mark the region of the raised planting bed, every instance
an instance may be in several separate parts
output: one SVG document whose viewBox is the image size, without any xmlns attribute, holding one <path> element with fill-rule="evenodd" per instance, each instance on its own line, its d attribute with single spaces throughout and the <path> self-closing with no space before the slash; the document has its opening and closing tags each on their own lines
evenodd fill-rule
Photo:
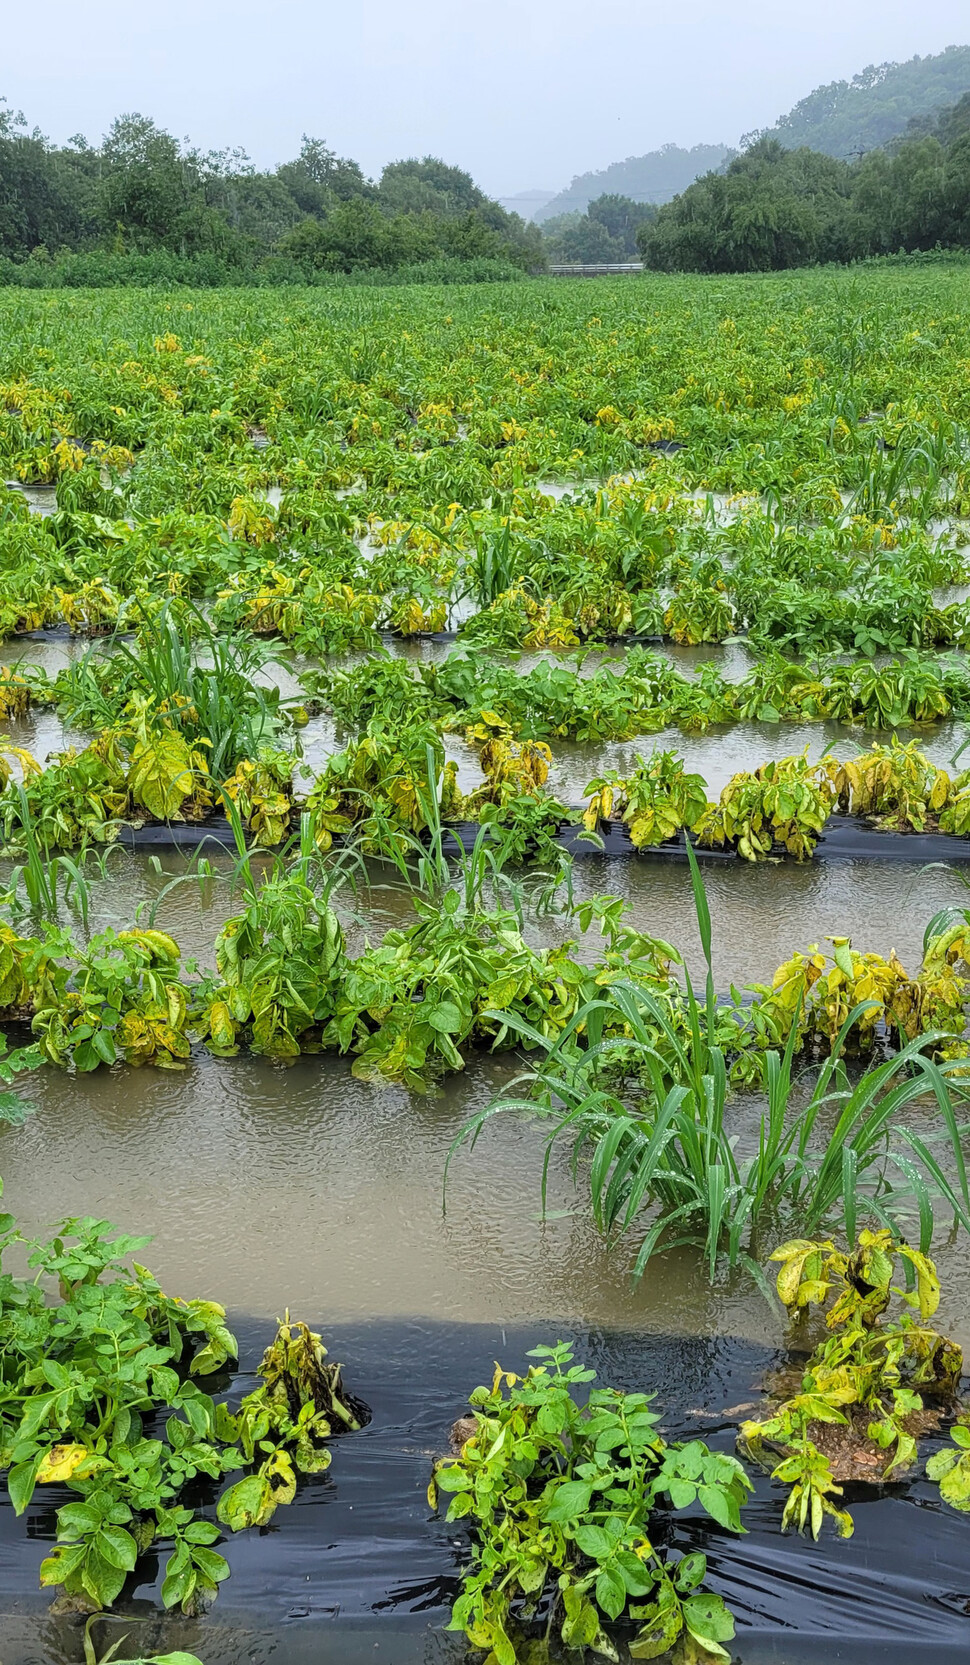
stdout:
<svg viewBox="0 0 970 1665">
<path fill-rule="evenodd" d="M 837 860 L 874 860 L 925 864 L 933 862 L 962 863 L 970 861 L 970 839 L 938 833 L 903 833 L 874 830 L 856 817 L 835 815 L 828 820 L 812 859 Z M 564 822 L 555 841 L 574 857 L 636 857 L 650 860 L 687 861 L 687 835 L 683 832 L 661 844 L 638 849 L 632 843 L 627 826 L 616 820 L 600 826 L 599 843 L 582 837 L 583 827 L 578 823 Z M 232 830 L 225 816 L 214 816 L 201 823 L 150 823 L 138 828 L 123 824 L 117 841 L 131 849 L 172 847 L 193 850 L 211 842 L 234 848 Z M 478 822 L 459 822 L 446 827 L 444 846 L 446 854 L 472 850 L 481 827 Z M 719 864 L 741 860 L 734 848 L 716 849 L 705 847 L 691 837 L 692 846 L 699 861 Z M 792 862 L 793 858 L 780 846 L 776 846 L 772 858 Z M 335 835 L 334 844 L 347 842 L 341 835 Z"/>
<path fill-rule="evenodd" d="M 469 1658 L 464 1638 L 444 1632 L 469 1550 L 464 1525 L 431 1513 L 425 1494 L 435 1458 L 448 1452 L 449 1431 L 474 1384 L 491 1382 L 495 1359 L 520 1372 L 538 1339 L 568 1338 L 604 1384 L 655 1392 L 665 1438 L 704 1441 L 714 1450 L 732 1452 L 738 1419 L 750 1413 L 780 1355 L 735 1338 L 590 1331 L 552 1322 L 526 1327 L 439 1324 L 422 1319 L 326 1326 L 326 1345 L 373 1410 L 367 1428 L 336 1440 L 327 1473 L 300 1479 L 294 1504 L 276 1511 L 270 1529 L 241 1531 L 217 1546 L 232 1568 L 210 1612 L 198 1621 L 163 1613 L 150 1556 L 142 1561 L 147 1576 L 129 1582 L 102 1631 L 104 1644 L 129 1631 L 128 1650 L 190 1648 L 209 1665 L 291 1665 L 360 1665 L 367 1659 L 406 1665 L 458 1665 Z M 744 1513 L 747 1532 L 740 1538 L 718 1527 L 695 1505 L 674 1517 L 668 1541 L 673 1551 L 706 1553 L 709 1586 L 723 1596 L 738 1624 L 730 1655 L 742 1665 L 916 1665 L 963 1665 L 970 1647 L 970 1519 L 941 1506 L 938 1489 L 918 1473 L 885 1490 L 847 1488 L 846 1499 L 856 1505 L 856 1536 L 843 1542 L 827 1531 L 818 1543 L 779 1532 L 785 1491 L 748 1465 L 756 1489 Z M 54 1510 L 76 1497 L 65 1485 L 39 1486 L 24 1518 L 16 1519 L 5 1497 L 0 1505 L 0 1550 L 5 1596 L 0 1620 L 0 1651 L 5 1665 L 34 1665 L 47 1656 L 49 1594 L 38 1587 L 37 1570 L 54 1537 Z M 206 1387 L 231 1399 L 251 1390 L 268 1325 L 229 1316 L 241 1344 L 241 1370 Z M 80 1620 L 62 1617 L 56 1625 L 68 1658 L 80 1657 Z M 217 1484 L 199 1482 L 202 1512 L 214 1521 Z M 923 1443 L 927 1453 L 944 1442 L 929 1434 Z"/>
</svg>

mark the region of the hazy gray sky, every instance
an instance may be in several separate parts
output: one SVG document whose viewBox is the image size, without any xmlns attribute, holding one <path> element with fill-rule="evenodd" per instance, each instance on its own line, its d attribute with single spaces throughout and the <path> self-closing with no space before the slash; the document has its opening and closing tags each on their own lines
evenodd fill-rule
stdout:
<svg viewBox="0 0 970 1665">
<path fill-rule="evenodd" d="M 467 167 L 488 191 L 501 196 L 529 187 L 561 188 L 576 174 L 667 143 L 736 142 L 742 132 L 767 124 L 818 83 L 851 75 L 869 63 L 932 53 L 970 40 L 970 7 L 965 0 L 637 0 L 314 0 L 164 0 L 152 6 L 126 0 L 57 0 L 31 5 L 7 2 L 0 93 L 58 141 L 80 131 L 96 141 L 115 114 L 136 109 L 207 149 L 240 143 L 261 167 L 291 158 L 306 130 L 376 173 L 391 158 L 432 153 Z"/>
</svg>

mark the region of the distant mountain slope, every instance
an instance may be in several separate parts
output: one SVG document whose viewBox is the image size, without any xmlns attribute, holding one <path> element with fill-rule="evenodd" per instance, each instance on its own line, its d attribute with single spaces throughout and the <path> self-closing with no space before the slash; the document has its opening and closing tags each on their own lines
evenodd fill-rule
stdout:
<svg viewBox="0 0 970 1665">
<path fill-rule="evenodd" d="M 535 218 L 555 196 L 555 192 L 536 188 L 519 192 L 512 196 L 496 199 L 508 213 L 516 213 L 527 221 Z"/>
<path fill-rule="evenodd" d="M 688 150 L 668 143 L 658 150 L 615 163 L 603 170 L 577 176 L 569 186 L 533 212 L 533 218 L 540 222 L 563 213 L 584 212 L 589 203 L 605 193 L 626 196 L 638 202 L 664 203 L 686 188 L 696 177 L 719 166 L 731 154 L 726 146 L 699 144 Z"/>
<path fill-rule="evenodd" d="M 935 111 L 957 102 L 970 88 L 970 45 L 953 45 L 936 55 L 869 66 L 849 81 L 836 81 L 815 89 L 770 128 L 743 136 L 742 147 L 767 134 L 788 148 L 809 147 L 834 157 L 847 158 L 881 146 L 903 133 L 911 122 L 931 117 Z M 590 202 L 605 193 L 627 196 L 638 202 L 666 203 L 686 189 L 698 176 L 718 168 L 733 153 L 724 145 L 697 145 L 689 150 L 670 144 L 656 150 L 574 178 L 568 187 L 531 211 L 538 223 L 569 212 L 583 213 Z"/>
<path fill-rule="evenodd" d="M 787 148 L 809 147 L 834 157 L 844 158 L 882 146 L 903 132 L 911 120 L 927 116 L 944 105 L 955 103 L 970 87 L 970 46 L 949 46 L 939 55 L 868 67 L 850 81 L 837 81 L 817 88 L 770 128 L 744 137 L 743 145 L 762 135 L 775 138 Z"/>
</svg>

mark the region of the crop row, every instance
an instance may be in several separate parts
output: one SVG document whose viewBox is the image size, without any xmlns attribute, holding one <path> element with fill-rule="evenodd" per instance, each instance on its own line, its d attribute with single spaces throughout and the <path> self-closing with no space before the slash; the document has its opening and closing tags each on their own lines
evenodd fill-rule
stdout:
<svg viewBox="0 0 970 1665">
<path fill-rule="evenodd" d="M 705 664 L 696 679 L 687 678 L 659 653 L 633 647 L 620 659 L 599 664 L 591 674 L 543 659 L 523 674 L 496 662 L 491 655 L 458 652 L 435 664 L 421 664 L 418 677 L 405 661 L 376 656 L 354 666 L 304 674 L 304 686 L 346 727 L 363 727 L 375 717 L 393 723 L 436 720 L 455 732 L 497 715 L 520 738 L 588 741 L 626 739 L 676 726 L 693 733 L 736 721 L 834 721 L 877 729 L 935 722 L 970 713 L 970 668 L 962 656 L 926 656 L 913 651 L 885 664 L 867 660 L 813 667 L 775 655 L 768 655 L 737 682 L 728 681 L 714 664 Z"/>
<path fill-rule="evenodd" d="M 422 837 L 438 836 L 449 823 L 478 822 L 489 829 L 491 857 L 502 865 L 563 859 L 553 841 L 576 812 L 545 789 L 553 752 L 544 740 L 515 739 L 515 725 L 483 706 L 451 716 L 446 727 L 459 729 L 478 752 L 483 784 L 465 794 L 458 788 L 456 764 L 446 761 L 441 718 L 434 724 L 406 663 L 390 660 L 362 667 L 336 686 L 339 699 L 377 673 L 390 673 L 384 686 L 389 698 L 367 726 L 315 776 L 300 762 L 299 751 L 281 746 L 279 699 L 258 689 L 231 660 L 206 668 L 189 664 L 187 692 L 137 690 L 154 669 L 144 655 L 126 648 L 113 658 L 86 662 L 64 674 L 63 702 L 102 731 L 85 749 L 55 754 L 44 769 L 25 749 L 0 740 L 0 828 L 6 853 L 40 859 L 117 839 L 123 827 L 190 822 L 203 828 L 216 811 L 229 810 L 250 843 L 268 848 L 281 844 L 302 807 L 311 812 L 316 846 L 327 850 L 337 835 L 348 837 L 366 853 L 398 859 Z M 592 839 L 613 819 L 627 825 L 635 849 L 664 844 L 686 831 L 705 845 L 732 848 L 748 860 L 765 859 L 777 849 L 801 859 L 810 856 L 832 813 L 853 814 L 879 830 L 967 835 L 970 830 L 970 773 L 953 776 L 929 761 L 913 741 L 901 746 L 894 738 L 851 759 L 787 757 L 733 775 L 713 804 L 702 776 L 688 772 L 674 751 L 654 751 L 625 776 L 611 770 L 587 785 L 583 835 Z M 9 715 L 23 712 L 29 700 L 29 683 L 9 672 L 0 678 L 0 699 Z M 155 635 L 155 647 L 178 647 L 177 638 Z M 572 679 L 585 692 L 596 681 Z"/>
<path fill-rule="evenodd" d="M 306 720 L 307 712 L 326 709 L 347 731 L 364 730 L 374 719 L 397 728 L 429 723 L 454 732 L 502 723 L 519 739 L 624 740 L 678 726 L 691 733 L 739 721 L 837 722 L 880 730 L 942 721 L 970 714 L 970 669 L 964 655 L 925 655 L 912 650 L 885 664 L 867 660 L 811 666 L 770 653 L 736 681 L 728 681 L 714 664 L 705 664 L 695 680 L 684 675 L 661 654 L 639 647 L 588 670 L 542 659 L 522 674 L 481 653 L 452 653 L 440 662 L 418 666 L 385 655 L 371 656 L 348 668 L 306 669 L 300 675 L 304 696 L 282 701 L 271 683 L 275 661 L 270 647 L 246 632 L 224 633 L 209 626 L 194 608 L 170 600 L 141 614 L 134 644 L 116 637 L 112 654 L 89 653 L 51 679 L 28 665 L 2 671 L 0 708 L 7 717 L 23 716 L 31 705 L 53 706 L 72 727 L 98 730 L 139 716 L 161 729 L 177 725 L 189 740 L 202 738 L 225 765 L 239 757 L 246 734 L 249 755 Z"/>
<path fill-rule="evenodd" d="M 841 1483 L 863 1464 L 872 1483 L 898 1481 L 915 1467 L 919 1441 L 956 1408 L 962 1348 L 933 1325 L 942 1290 L 934 1261 L 891 1228 L 882 1227 L 841 1248 L 827 1240 L 795 1239 L 773 1251 L 778 1298 L 793 1318 L 812 1306 L 824 1311 L 827 1328 L 807 1359 L 801 1393 L 770 1384 L 759 1412 L 736 1429 L 737 1455 L 662 1435 L 651 1394 L 590 1386 L 597 1373 L 574 1363 L 570 1345 L 535 1346 L 524 1378 L 496 1363 L 492 1382 L 469 1393 L 470 1414 L 453 1423 L 450 1452 L 431 1464 L 428 1506 L 473 1527 L 471 1551 L 450 1623 L 504 1665 L 514 1665 L 540 1593 L 567 1648 L 587 1642 L 608 1660 L 618 1655 L 604 1625 L 637 1622 L 632 1657 L 657 1657 L 674 1645 L 679 1661 L 723 1661 L 735 1622 L 722 1597 L 705 1589 L 707 1557 L 676 1545 L 671 1524 L 694 1504 L 724 1532 L 740 1533 L 753 1485 L 741 1457 L 768 1471 L 789 1489 L 781 1523 L 817 1537 L 827 1516 L 845 1538 L 855 1529 Z M 120 1599 L 130 1577 L 143 1584 L 149 1555 L 161 1562 L 161 1603 L 195 1618 L 206 1611 L 232 1567 L 214 1547 L 224 1535 L 267 1526 L 296 1497 L 299 1480 L 325 1472 L 333 1462 L 335 1436 L 355 1434 L 371 1420 L 370 1407 L 348 1388 L 318 1334 L 286 1313 L 258 1366 L 256 1386 L 227 1400 L 216 1396 L 239 1349 L 219 1302 L 168 1297 L 147 1266 L 126 1261 L 149 1242 L 92 1219 L 62 1221 L 49 1240 L 27 1239 L 5 1213 L 0 1250 L 23 1244 L 31 1278 L 5 1273 L 7 1298 L 0 1320 L 7 1379 L 1 1459 L 14 1512 L 21 1516 L 45 1485 L 69 1486 L 77 1495 L 56 1508 L 56 1538 L 40 1565 L 40 1583 L 88 1613 L 84 1653 L 93 1661 L 92 1625 Z M 934 1451 L 925 1469 L 946 1504 L 965 1512 L 970 1485 L 966 1418 L 956 1418 L 950 1446 Z M 208 1519 L 200 1506 L 200 1480 L 218 1483 L 236 1473 Z M 157 1665 L 201 1665 L 194 1653 L 152 1655 Z M 49 1300 L 41 1280 L 57 1280 L 57 1298 Z"/>
<path fill-rule="evenodd" d="M 596 896 L 573 910 L 581 935 L 593 929 L 602 941 L 538 949 L 528 945 L 522 912 L 511 903 L 489 907 L 482 898 L 488 874 L 478 851 L 466 864 L 464 889 L 414 898 L 415 922 L 349 958 L 339 917 L 312 882 L 317 868 L 310 827 L 304 827 L 304 855 L 291 865 L 279 857 L 270 875 L 258 884 L 247 870 L 242 910 L 225 924 L 214 943 L 214 971 L 197 971 L 170 936 L 153 928 L 109 929 L 84 942 L 54 924 L 31 936 L 0 926 L 0 1021 L 30 1024 L 35 1041 L 14 1056 L 18 1069 L 44 1061 L 85 1071 L 119 1061 L 179 1069 L 198 1040 L 219 1057 L 246 1048 L 280 1060 L 327 1049 L 353 1055 L 355 1075 L 422 1086 L 440 1072 L 464 1067 L 463 1046 L 549 1045 L 573 1024 L 583 1005 L 614 985 L 631 983 L 659 1000 L 672 1031 L 689 1046 L 690 1007 L 675 973 L 681 955 L 669 944 L 630 928 L 621 898 Z M 937 920 L 918 974 L 911 979 L 896 958 L 858 953 L 839 937 L 828 955 L 814 946 L 779 968 L 770 984 L 752 984 L 753 1002 L 734 992 L 717 1006 L 716 1031 L 738 1085 L 759 1080 L 764 1051 L 795 1036 L 799 1045 L 832 1045 L 851 1013 L 851 1043 L 866 1052 L 885 1030 L 902 1045 L 921 1036 L 945 1056 L 963 1057 L 970 981 L 966 976 L 966 920 Z M 622 1040 L 626 1021 L 617 1014 L 611 1034 Z"/>
<path fill-rule="evenodd" d="M 211 605 L 221 626 L 277 634 L 313 655 L 380 645 L 381 630 L 405 637 L 452 629 L 469 645 L 510 652 L 539 648 L 564 653 L 583 644 L 663 638 L 682 644 L 718 643 L 743 634 L 756 649 L 812 653 L 965 646 L 970 632 L 966 602 L 941 602 L 938 588 L 970 578 L 963 551 L 907 521 L 878 522 L 846 512 L 840 499 L 821 520 L 791 521 L 779 507 L 744 498 L 725 520 L 710 503 L 695 503 L 674 480 L 618 479 L 563 503 L 534 490 L 463 510 L 459 502 L 403 518 L 399 501 L 367 512 L 363 500 L 308 482 L 271 505 L 254 482 L 216 512 L 133 513 L 126 477 L 88 460 L 58 484 L 56 513 L 33 517 L 20 491 L 0 491 L 0 556 L 5 574 L 0 633 L 8 635 L 57 624 L 94 633 L 122 624 L 159 594 L 172 593 Z"/>
</svg>

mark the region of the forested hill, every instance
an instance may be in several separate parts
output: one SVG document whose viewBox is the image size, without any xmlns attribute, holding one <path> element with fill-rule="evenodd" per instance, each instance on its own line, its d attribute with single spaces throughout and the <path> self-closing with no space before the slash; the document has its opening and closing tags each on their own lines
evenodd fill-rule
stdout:
<svg viewBox="0 0 970 1665">
<path fill-rule="evenodd" d="M 571 184 L 534 213 L 534 219 L 539 222 L 567 213 L 583 213 L 590 202 L 604 195 L 627 197 L 637 202 L 665 203 L 682 191 L 698 176 L 721 165 L 730 153 L 726 146 L 719 144 L 698 144 L 688 150 L 668 143 L 660 149 L 615 163 L 603 170 L 576 176 Z"/>
<path fill-rule="evenodd" d="M 680 197 L 654 211 L 654 220 L 637 228 L 635 239 L 647 266 L 666 271 L 730 272 L 780 269 L 817 262 L 843 262 L 890 254 L 970 249 L 970 96 L 968 92 L 953 106 L 910 126 L 901 138 L 847 161 L 804 146 L 788 150 L 773 136 L 758 139 L 723 169 L 694 182 Z"/>
<path fill-rule="evenodd" d="M 970 46 L 950 46 L 937 55 L 868 67 L 850 81 L 836 81 L 817 88 L 766 131 L 745 136 L 743 145 L 758 137 L 776 138 L 787 149 L 806 147 L 843 160 L 881 146 L 903 133 L 910 122 L 930 116 L 944 105 L 955 104 L 970 87 Z"/>
<path fill-rule="evenodd" d="M 912 122 L 928 121 L 944 106 L 955 104 L 970 87 L 970 46 L 953 46 L 936 55 L 868 67 L 849 81 L 835 81 L 815 89 L 768 129 L 746 135 L 740 143 L 745 147 L 761 136 L 775 138 L 787 149 L 806 147 L 843 160 L 882 146 L 903 133 Z M 533 213 L 538 223 L 569 213 L 583 213 L 590 202 L 605 194 L 622 196 L 640 203 L 666 204 L 704 173 L 720 169 L 732 153 L 724 144 L 699 144 L 687 150 L 670 143 L 657 150 L 575 177 L 570 185 Z"/>
</svg>

